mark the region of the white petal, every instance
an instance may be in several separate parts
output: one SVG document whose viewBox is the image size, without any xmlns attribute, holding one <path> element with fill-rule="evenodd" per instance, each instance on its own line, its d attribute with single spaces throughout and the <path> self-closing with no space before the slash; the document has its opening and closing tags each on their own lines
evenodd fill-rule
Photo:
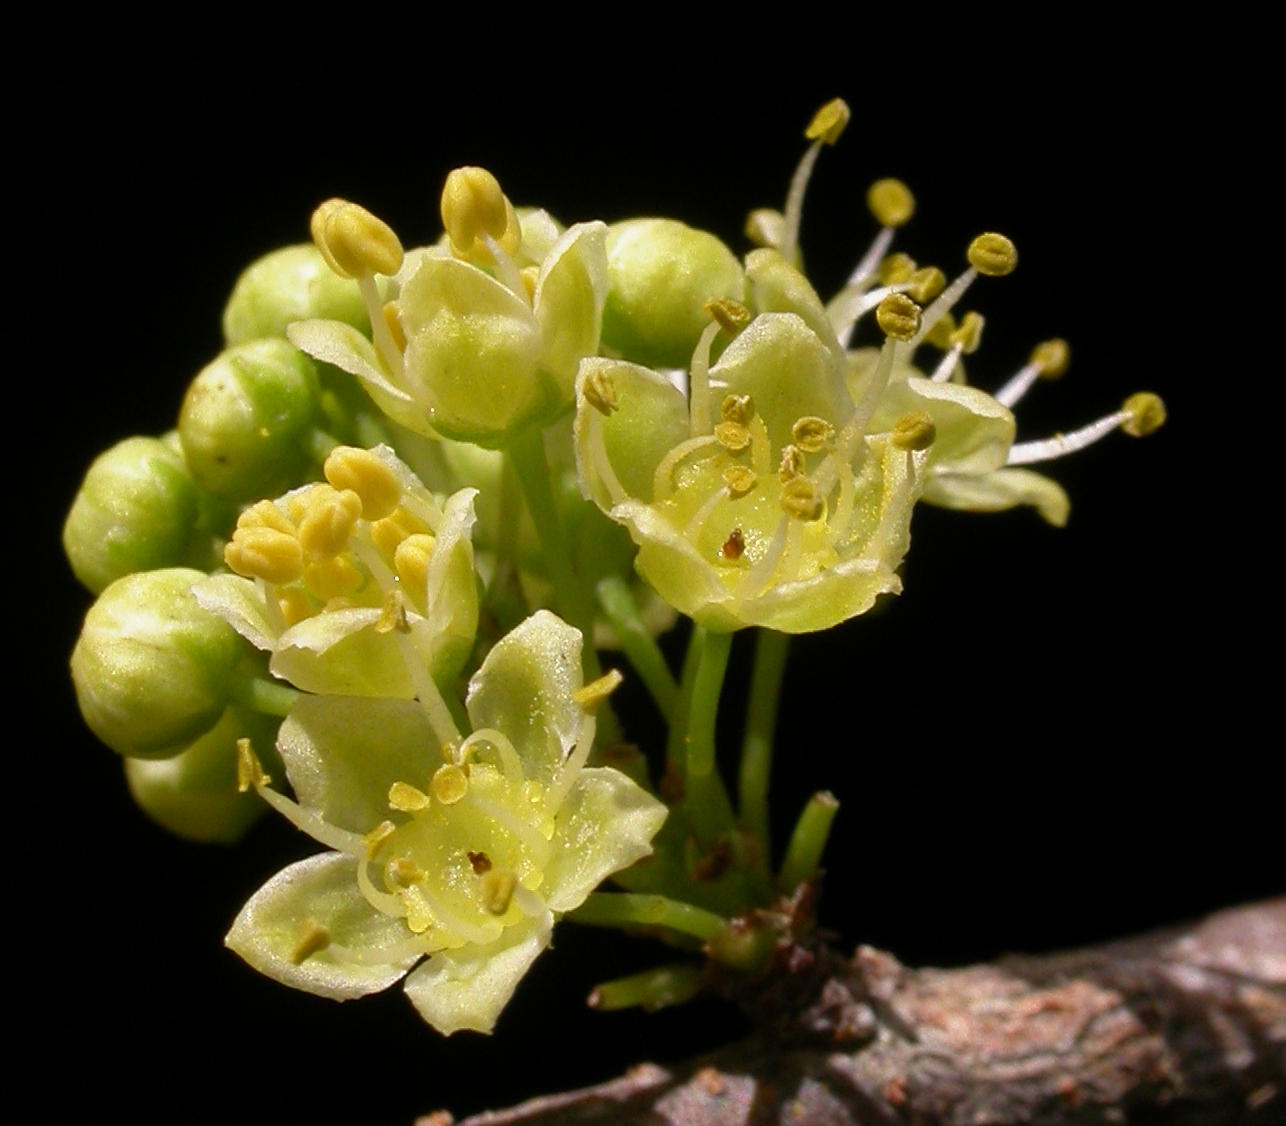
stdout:
<svg viewBox="0 0 1286 1126">
<path fill-rule="evenodd" d="M 416 956 L 383 962 L 378 960 L 379 948 L 403 942 L 410 934 L 402 921 L 377 912 L 362 895 L 356 884 L 356 861 L 336 853 L 324 853 L 289 866 L 265 884 L 241 910 L 224 942 L 254 968 L 281 983 L 321 996 L 343 1001 L 383 990 L 401 978 L 416 960 Z M 301 937 L 311 925 L 326 928 L 333 942 L 375 957 L 375 964 L 356 964 L 340 960 L 331 949 L 323 949 L 296 963 L 295 956 Z"/>
</svg>

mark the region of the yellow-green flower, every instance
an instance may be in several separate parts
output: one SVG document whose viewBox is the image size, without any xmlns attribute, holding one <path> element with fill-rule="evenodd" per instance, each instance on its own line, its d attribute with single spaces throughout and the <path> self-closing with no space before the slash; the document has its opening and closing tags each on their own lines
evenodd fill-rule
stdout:
<svg viewBox="0 0 1286 1126">
<path fill-rule="evenodd" d="M 278 744 L 297 803 L 269 789 L 251 754 L 242 756 L 246 775 L 272 804 L 331 851 L 290 866 L 267 883 L 243 908 L 226 942 L 255 968 L 288 985 L 340 1001 L 380 990 L 405 977 L 405 991 L 427 1022 L 446 1034 L 463 1029 L 489 1032 L 523 975 L 546 945 L 558 916 L 580 905 L 603 880 L 648 854 L 666 808 L 614 768 L 585 766 L 594 737 L 596 692 L 581 687 L 581 633 L 542 610 L 497 643 L 470 684 L 466 706 L 473 733 L 444 747 L 439 729 L 414 700 L 320 697 L 301 699 L 283 726 Z"/>
</svg>

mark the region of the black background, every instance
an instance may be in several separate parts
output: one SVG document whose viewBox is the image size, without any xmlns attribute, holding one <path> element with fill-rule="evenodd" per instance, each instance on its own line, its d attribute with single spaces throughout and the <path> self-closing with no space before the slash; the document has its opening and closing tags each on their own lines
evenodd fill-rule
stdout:
<svg viewBox="0 0 1286 1126">
<path fill-rule="evenodd" d="M 276 245 L 305 239 L 309 210 L 331 194 L 355 198 L 391 222 L 408 245 L 437 237 L 436 195 L 449 168 L 471 162 L 492 168 L 514 202 L 543 204 L 564 221 L 664 213 L 713 230 L 744 252 L 740 226 L 750 207 L 781 205 L 809 114 L 836 93 L 849 98 L 855 118 L 837 148 L 823 153 L 805 212 L 802 246 L 819 290 L 833 292 L 874 231 L 861 201 L 871 179 L 895 174 L 913 186 L 921 210 L 897 246 L 954 272 L 972 235 L 993 228 L 1015 239 L 1022 261 L 1010 279 L 979 282 L 968 298 L 989 320 L 970 378 L 993 388 L 1053 334 L 1071 340 L 1073 365 L 1062 383 L 1039 386 L 1018 410 L 1020 437 L 1084 424 L 1142 387 L 1164 395 L 1172 421 L 1147 442 L 1117 436 L 1050 469 L 1073 498 L 1070 526 L 1052 530 L 1027 511 L 990 516 L 918 511 L 902 596 L 826 635 L 798 639 L 787 679 L 777 761 L 778 837 L 809 792 L 827 786 L 841 798 L 822 916 L 845 946 L 870 941 L 914 964 L 948 964 L 1103 940 L 1280 890 L 1281 755 L 1259 729 L 1269 679 L 1243 637 L 1277 637 L 1262 527 L 1247 504 L 1273 488 L 1256 464 L 1270 431 L 1256 404 L 1265 380 L 1244 264 L 1231 258 L 1257 220 L 1226 133 L 1213 132 L 1201 78 L 1126 44 L 1076 56 L 981 54 L 881 63 L 873 46 L 766 43 L 742 58 L 716 39 L 646 51 L 525 29 L 518 58 L 464 41 L 396 44 L 410 59 L 327 57 L 347 44 L 238 50 L 208 62 L 195 42 L 159 61 L 128 49 L 83 62 L 60 109 L 29 91 L 17 140 L 27 212 L 15 219 L 21 268 L 19 372 L 28 421 L 18 426 L 24 526 L 17 635 L 39 640 L 12 714 L 41 702 L 36 726 L 14 719 L 9 803 L 18 810 L 10 974 L 37 990 L 19 1005 L 26 1051 L 91 1069 L 93 1105 L 123 1107 L 135 1121 L 403 1122 L 442 1105 L 462 1113 L 612 1076 L 640 1058 L 670 1059 L 720 1043 L 741 1026 L 715 1001 L 655 1016 L 590 1014 L 581 1002 L 596 981 L 651 964 L 662 952 L 565 924 L 490 1037 L 439 1038 L 398 992 L 339 1006 L 263 980 L 220 946 L 231 917 L 264 879 L 314 847 L 288 826 L 269 819 L 237 850 L 191 847 L 154 828 L 130 805 L 117 759 L 82 729 L 65 665 L 88 602 L 56 549 L 59 525 L 88 461 L 119 438 L 171 428 L 188 379 L 218 351 L 221 304 L 241 267 Z M 734 647 L 732 690 L 746 681 L 748 644 Z M 45 1096 L 81 1110 L 85 1094 Z"/>
</svg>

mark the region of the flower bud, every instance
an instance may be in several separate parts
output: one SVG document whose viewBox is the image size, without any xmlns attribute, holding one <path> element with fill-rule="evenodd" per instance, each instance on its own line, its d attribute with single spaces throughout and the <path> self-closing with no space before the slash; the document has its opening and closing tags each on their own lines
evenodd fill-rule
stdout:
<svg viewBox="0 0 1286 1126">
<path fill-rule="evenodd" d="M 317 373 L 311 360 L 282 339 L 263 339 L 231 347 L 200 372 L 190 385 L 180 412 L 179 432 L 186 461 L 198 485 L 222 499 L 238 503 L 276 494 L 299 483 L 308 461 L 305 439 L 314 423 L 319 395 Z"/>
<path fill-rule="evenodd" d="M 95 595 L 119 578 L 132 573 L 177 565 L 186 561 L 189 539 L 197 518 L 198 504 L 195 485 L 181 454 L 160 439 L 135 436 L 117 444 L 94 460 L 75 498 L 63 529 L 63 546 L 76 577 Z"/>
<path fill-rule="evenodd" d="M 233 843 L 240 839 L 268 808 L 258 794 L 237 790 L 237 739 L 247 736 L 260 751 L 270 752 L 276 740 L 277 719 L 230 706 L 216 725 L 174 757 L 166 760 L 124 759 L 126 778 L 133 799 L 154 822 L 179 837 L 198 842 Z"/>
<path fill-rule="evenodd" d="M 256 260 L 238 278 L 223 314 L 223 332 L 226 345 L 231 346 L 251 340 L 271 337 L 284 338 L 286 327 L 293 322 L 315 318 L 341 321 L 367 333 L 369 322 L 357 283 L 339 276 L 331 270 L 315 245 L 303 244 L 279 249 Z"/>
<path fill-rule="evenodd" d="M 161 759 L 175 754 L 215 726 L 227 704 L 232 670 L 246 647 L 233 629 L 219 617 L 200 608 L 190 592 L 193 583 L 207 577 L 199 571 L 177 568 L 132 574 L 113 583 L 104 590 L 87 615 L 70 663 L 81 713 L 97 737 L 120 754 Z"/>
<path fill-rule="evenodd" d="M 686 367 L 709 318 L 703 307 L 710 299 L 725 298 L 741 302 L 745 301 L 743 268 L 729 249 L 714 235 L 669 219 L 634 219 L 610 226 L 607 241 L 609 289 L 603 315 L 602 342 L 606 347 L 620 352 L 626 360 L 656 367 Z"/>
</svg>

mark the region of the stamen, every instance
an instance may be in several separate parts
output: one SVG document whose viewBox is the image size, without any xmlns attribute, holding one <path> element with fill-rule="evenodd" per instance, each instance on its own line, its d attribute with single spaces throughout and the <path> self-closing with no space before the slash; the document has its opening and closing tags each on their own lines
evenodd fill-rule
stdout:
<svg viewBox="0 0 1286 1126">
<path fill-rule="evenodd" d="M 421 811 L 428 808 L 431 803 L 429 796 L 417 788 L 403 781 L 396 781 L 391 785 L 388 795 L 388 806 L 395 811 L 412 813 Z"/>
<path fill-rule="evenodd" d="M 499 916 L 506 913 L 512 900 L 517 882 L 515 874 L 508 869 L 491 869 L 483 874 L 479 880 L 478 894 L 484 908 L 491 914 Z"/>
<path fill-rule="evenodd" d="M 607 673 L 579 689 L 573 691 L 572 698 L 583 711 L 592 714 L 596 713 L 599 708 L 623 682 L 624 678 L 619 670 L 611 669 Z"/>
<path fill-rule="evenodd" d="M 368 450 L 347 446 L 340 446 L 331 451 L 324 464 L 323 470 L 327 480 L 336 490 L 355 492 L 361 502 L 361 517 L 368 521 L 375 521 L 391 515 L 397 509 L 402 493 L 402 486 L 393 470 L 379 456 Z"/>
<path fill-rule="evenodd" d="M 738 465 L 733 465 L 726 468 L 723 473 L 723 479 L 730 499 L 739 499 L 750 493 L 757 484 L 758 478 L 754 471 L 744 466 Z"/>
<path fill-rule="evenodd" d="M 509 782 L 522 782 L 525 776 L 521 761 L 511 741 L 499 730 L 492 728 L 482 728 L 476 730 L 461 743 L 453 759 L 457 766 L 463 765 L 480 743 L 486 743 L 494 747 L 499 755 L 502 771 Z"/>
<path fill-rule="evenodd" d="M 468 776 L 463 768 L 452 763 L 447 763 L 438 768 L 432 779 L 431 786 L 434 795 L 444 805 L 454 805 L 465 797 L 469 790 Z"/>
<path fill-rule="evenodd" d="M 902 181 L 892 178 L 887 178 L 874 182 L 867 192 L 867 206 L 876 220 L 883 228 L 898 228 L 908 223 L 915 211 L 915 199 L 909 188 Z"/>
<path fill-rule="evenodd" d="M 404 890 L 427 879 L 427 873 L 407 857 L 396 857 L 388 862 L 385 868 L 385 875 L 388 882 L 394 886 Z"/>
<path fill-rule="evenodd" d="M 654 501 L 658 502 L 668 498 L 674 489 L 673 475 L 679 464 L 689 455 L 719 445 L 713 434 L 705 434 L 684 441 L 672 448 L 659 463 L 654 473 L 653 489 Z"/>
<path fill-rule="evenodd" d="M 1164 404 L 1160 397 L 1151 392 L 1139 392 L 1127 399 L 1122 408 L 1131 417 L 1122 424 L 1123 431 L 1132 437 L 1143 437 L 1151 434 L 1161 427 L 1166 420 L 1166 412 Z"/>
<path fill-rule="evenodd" d="M 385 820 L 365 835 L 363 839 L 367 849 L 366 856 L 368 860 L 373 860 L 396 831 L 396 827 L 391 821 Z"/>
<path fill-rule="evenodd" d="M 890 293 L 876 309 L 876 319 L 880 328 L 888 338 L 902 342 L 909 342 L 913 340 L 921 325 L 921 309 L 909 296 L 899 293 Z"/>
<path fill-rule="evenodd" d="M 704 302 L 703 309 L 731 338 L 737 336 L 749 323 L 752 318 L 749 309 L 741 303 L 730 298 L 718 297 Z"/>
<path fill-rule="evenodd" d="M 572 752 L 563 764 L 550 787 L 546 797 L 546 809 L 552 816 L 556 814 L 567 794 L 575 783 L 588 758 L 593 745 L 596 731 L 596 718 L 590 714 L 585 714 L 582 719 L 577 742 Z"/>
<path fill-rule="evenodd" d="M 268 787 L 273 779 L 263 771 L 261 763 L 254 751 L 250 738 L 239 738 L 237 742 L 237 787 L 239 793 L 247 793 L 251 787 L 258 789 Z"/>
<path fill-rule="evenodd" d="M 744 426 L 748 424 L 755 414 L 755 407 L 752 397 L 747 395 L 728 394 L 723 400 L 721 406 L 721 416 L 724 421 L 738 423 Z"/>
<path fill-rule="evenodd" d="M 332 943 L 329 930 L 312 919 L 305 919 L 291 954 L 291 960 L 296 966 L 300 965 L 310 957 L 326 949 Z"/>
<path fill-rule="evenodd" d="M 341 277 L 355 279 L 376 274 L 393 275 L 401 268 L 404 254 L 400 241 L 388 225 L 361 206 L 338 198 L 333 198 L 320 205 L 313 213 L 310 222 L 310 230 L 315 243 L 330 267 Z"/>
<path fill-rule="evenodd" d="M 805 132 L 805 138 L 813 142 L 803 156 L 792 178 L 784 211 L 783 229 L 779 249 L 786 261 L 794 264 L 797 257 L 797 243 L 804 195 L 822 145 L 836 143 L 851 115 L 849 108 L 842 99 L 835 99 L 818 110 Z"/>
<path fill-rule="evenodd" d="M 1122 409 L 1068 434 L 1059 434 L 1045 440 L 1016 444 L 1011 449 L 1007 463 L 1011 466 L 1029 464 L 1054 459 L 1088 447 L 1119 427 L 1132 436 L 1144 436 L 1153 432 L 1165 421 L 1165 409 L 1162 400 L 1152 393 L 1141 392 L 1127 400 Z"/>
<path fill-rule="evenodd" d="M 428 572 L 435 545 L 434 537 L 427 534 L 416 534 L 408 537 L 399 544 L 394 553 L 394 568 L 405 587 L 420 601 L 427 597 Z"/>
<path fill-rule="evenodd" d="M 405 596 L 401 589 L 395 588 L 387 593 L 380 615 L 374 626 L 376 633 L 385 634 L 396 632 L 404 634 L 409 632 L 410 627 L 405 604 Z"/>
<path fill-rule="evenodd" d="M 800 475 L 783 484 L 779 502 L 784 511 L 793 517 L 805 522 L 811 522 L 821 518 L 825 511 L 825 500 L 818 491 L 815 485 L 807 477 Z"/>
<path fill-rule="evenodd" d="M 803 474 L 806 466 L 802 452 L 795 445 L 786 445 L 782 449 L 777 475 L 780 482 L 785 484 Z"/>
<path fill-rule="evenodd" d="M 615 382 L 610 372 L 602 369 L 595 369 L 587 375 L 582 386 L 582 392 L 587 402 L 604 416 L 609 416 L 618 409 L 618 403 Z"/>
<path fill-rule="evenodd" d="M 274 585 L 283 585 L 297 580 L 303 573 L 303 549 L 294 535 L 264 526 L 238 527 L 224 551 L 224 560 L 233 571 L 243 576 L 257 578 Z"/>
<path fill-rule="evenodd" d="M 967 258 L 971 265 L 980 273 L 987 276 L 1004 276 L 1012 272 L 1017 264 L 1017 253 L 1013 242 L 1005 236 L 994 232 L 988 232 L 976 237 L 971 243 L 967 252 Z"/>
<path fill-rule="evenodd" d="M 817 453 L 827 447 L 833 440 L 836 428 L 829 421 L 815 416 L 805 416 L 796 420 L 792 427 L 792 437 L 795 445 L 805 453 Z"/>
<path fill-rule="evenodd" d="M 299 544 L 306 553 L 316 559 L 325 559 L 335 556 L 344 549 L 354 526 L 362 512 L 362 502 L 357 493 L 350 491 L 339 492 L 327 485 L 318 485 L 311 491 L 307 512 L 299 524 Z"/>
<path fill-rule="evenodd" d="M 521 239 L 521 230 L 512 209 L 495 176 L 484 168 L 468 166 L 453 170 L 448 176 L 440 199 L 440 212 L 444 227 L 449 237 L 453 254 L 461 258 L 470 258 L 475 252 L 475 243 L 487 236 L 496 241 L 506 257 L 517 252 Z"/>
<path fill-rule="evenodd" d="M 890 434 L 890 442 L 897 448 L 908 451 L 920 451 L 928 448 L 936 440 L 936 427 L 930 415 L 924 411 L 914 411 L 906 414 L 897 420 Z"/>
<path fill-rule="evenodd" d="M 715 438 L 723 448 L 731 453 L 741 453 L 751 446 L 751 435 L 749 429 L 739 422 L 723 421 L 716 425 L 714 429 Z"/>
</svg>

